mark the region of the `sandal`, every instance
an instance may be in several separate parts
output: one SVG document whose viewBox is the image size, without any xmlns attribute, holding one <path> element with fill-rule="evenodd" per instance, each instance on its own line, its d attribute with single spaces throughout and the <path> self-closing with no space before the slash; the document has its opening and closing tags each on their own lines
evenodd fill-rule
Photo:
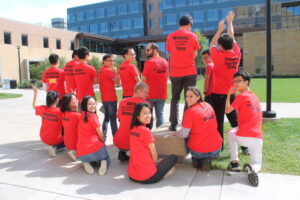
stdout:
<svg viewBox="0 0 300 200">
<path fill-rule="evenodd" d="M 257 173 L 253 171 L 252 167 L 248 164 L 246 164 L 244 165 L 244 169 L 248 174 L 248 178 L 250 182 L 252 185 L 257 187 L 259 183 L 259 179 Z"/>
</svg>

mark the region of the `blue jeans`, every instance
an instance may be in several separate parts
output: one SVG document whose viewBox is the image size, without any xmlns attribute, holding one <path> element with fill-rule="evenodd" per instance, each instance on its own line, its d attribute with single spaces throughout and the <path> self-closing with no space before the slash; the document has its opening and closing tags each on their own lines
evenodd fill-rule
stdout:
<svg viewBox="0 0 300 200">
<path fill-rule="evenodd" d="M 157 127 L 163 124 L 164 120 L 163 111 L 164 111 L 165 99 L 147 99 L 147 101 L 151 103 L 155 110 L 156 116 L 156 127 Z"/>
<path fill-rule="evenodd" d="M 117 101 L 108 101 L 106 102 L 102 102 L 104 107 L 104 118 L 102 126 L 102 130 L 104 135 L 106 136 L 107 132 L 107 126 L 110 121 L 111 129 L 113 136 L 114 136 L 117 130 L 117 121 L 116 117 L 117 109 Z"/>
<path fill-rule="evenodd" d="M 209 158 L 214 158 L 218 157 L 221 151 L 221 148 L 217 150 L 212 152 L 203 153 L 197 152 L 190 150 L 190 152 L 192 156 L 192 160 L 198 159 Z"/>
<path fill-rule="evenodd" d="M 93 153 L 86 155 L 78 157 L 79 160 L 83 162 L 87 162 L 89 163 L 93 162 L 100 163 L 102 159 L 107 161 L 107 165 L 109 165 L 110 161 L 109 155 L 107 151 L 106 146 L 103 146 L 101 149 Z"/>
</svg>

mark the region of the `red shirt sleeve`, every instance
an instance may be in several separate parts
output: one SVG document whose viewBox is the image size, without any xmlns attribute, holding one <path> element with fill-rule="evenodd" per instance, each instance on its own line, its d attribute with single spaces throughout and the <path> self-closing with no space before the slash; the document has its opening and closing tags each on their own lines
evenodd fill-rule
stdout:
<svg viewBox="0 0 300 200">
<path fill-rule="evenodd" d="M 210 75 L 212 72 L 212 68 L 211 64 L 208 64 L 206 67 L 205 71 L 205 75 Z"/>
<path fill-rule="evenodd" d="M 191 129 L 192 127 L 192 118 L 190 110 L 186 110 L 184 114 L 184 117 L 182 125 L 183 128 L 187 128 Z"/>
<path fill-rule="evenodd" d="M 143 130 L 141 130 L 145 133 L 141 135 L 144 137 L 142 137 L 142 141 L 143 141 L 145 145 L 149 145 L 151 143 L 155 142 L 155 140 L 151 132 L 147 127 L 143 127 Z"/>
<path fill-rule="evenodd" d="M 194 51 L 197 50 L 199 50 L 201 48 L 197 37 L 195 33 L 194 35 L 194 42 L 195 40 L 194 45 Z"/>
<path fill-rule="evenodd" d="M 42 81 L 43 83 L 47 83 L 45 76 L 45 70 L 42 75 Z"/>
<path fill-rule="evenodd" d="M 131 77 L 135 77 L 138 76 L 138 72 L 137 71 L 136 66 L 131 64 L 130 67 L 131 65 L 130 70 L 130 74 L 133 76 Z"/>
<path fill-rule="evenodd" d="M 150 68 L 149 70 L 150 66 L 150 62 L 149 64 L 150 61 L 146 61 L 144 67 L 144 69 L 142 73 L 142 76 L 147 77 L 149 74 L 149 72 Z"/>
<path fill-rule="evenodd" d="M 98 119 L 97 115 L 95 113 L 91 113 L 90 117 L 91 115 L 90 119 L 88 119 L 93 129 L 94 128 L 95 129 L 101 126 Z"/>
<path fill-rule="evenodd" d="M 41 116 L 43 112 L 44 108 L 44 106 L 36 106 L 35 109 L 35 114 L 39 116 Z"/>
<path fill-rule="evenodd" d="M 170 44 L 170 40 L 169 42 L 170 38 L 170 35 L 168 35 L 166 43 L 166 51 L 170 51 L 170 45 L 169 47 Z"/>
<path fill-rule="evenodd" d="M 217 46 L 215 46 L 211 48 L 210 51 L 210 56 L 212 60 L 214 60 L 218 59 L 218 56 L 220 52 L 219 51 L 216 47 Z"/>
<path fill-rule="evenodd" d="M 233 50 L 237 55 L 237 56 L 241 57 L 241 54 L 240 49 L 237 43 L 235 41 L 233 45 Z"/>
<path fill-rule="evenodd" d="M 243 105 L 243 99 L 241 95 L 237 95 L 235 99 L 231 105 L 231 107 L 232 107 L 237 110 L 238 109 Z"/>
</svg>

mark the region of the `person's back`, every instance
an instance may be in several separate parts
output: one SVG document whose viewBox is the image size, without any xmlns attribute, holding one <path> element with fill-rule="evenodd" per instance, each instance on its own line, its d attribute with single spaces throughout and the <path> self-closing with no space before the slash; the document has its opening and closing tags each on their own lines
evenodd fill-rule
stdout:
<svg viewBox="0 0 300 200">
<path fill-rule="evenodd" d="M 65 94 L 65 88 L 64 83 L 65 79 L 65 75 L 63 70 L 58 68 L 59 62 L 59 58 L 57 54 L 51 54 L 49 57 L 49 61 L 51 65 L 48 69 L 43 72 L 42 77 L 42 82 L 46 84 L 47 90 L 45 91 L 55 91 L 59 93 L 60 100 Z"/>
<path fill-rule="evenodd" d="M 78 133 L 77 135 L 78 131 L 77 128 L 79 120 L 81 116 L 82 115 L 78 112 L 70 111 L 64 111 L 66 112 L 62 113 L 62 122 L 64 129 L 64 141 L 65 145 L 68 149 L 69 150 L 76 150 L 77 141 Z"/>
<path fill-rule="evenodd" d="M 74 78 L 77 88 L 77 97 L 80 103 L 84 96 L 88 96 L 89 95 L 95 97 L 95 95 L 93 85 L 93 84 L 98 81 L 96 80 L 97 76 L 96 71 L 94 67 L 87 64 L 87 62 L 89 59 L 89 50 L 85 47 L 81 47 L 83 48 L 78 49 L 78 58 L 80 59 L 80 63 L 79 63 L 74 67 L 73 72 Z"/>
<path fill-rule="evenodd" d="M 197 37 L 193 32 L 186 30 L 182 30 L 180 29 L 168 35 L 167 40 L 167 45 L 166 49 L 170 52 L 170 76 L 173 77 L 178 77 L 190 75 L 193 75 L 197 73 L 195 62 L 195 54 L 194 52 L 200 48 Z"/>
<path fill-rule="evenodd" d="M 104 65 L 100 70 L 98 75 L 99 81 L 99 85 L 101 94 L 101 98 L 102 102 L 109 101 L 117 101 L 117 97 L 115 87 L 115 82 L 113 78 L 114 78 L 115 74 L 112 68 L 109 67 Z"/>
<path fill-rule="evenodd" d="M 79 63 L 77 60 L 73 59 L 74 60 L 69 61 L 64 67 L 65 76 L 66 86 L 67 93 L 71 93 L 75 91 L 76 91 L 77 88 L 76 85 L 73 74 L 74 72 L 73 70 L 75 66 Z"/>
</svg>

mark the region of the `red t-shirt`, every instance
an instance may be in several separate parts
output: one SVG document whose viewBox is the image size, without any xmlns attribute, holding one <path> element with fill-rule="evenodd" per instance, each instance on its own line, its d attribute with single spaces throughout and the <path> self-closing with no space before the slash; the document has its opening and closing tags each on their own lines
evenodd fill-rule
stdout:
<svg viewBox="0 0 300 200">
<path fill-rule="evenodd" d="M 48 145 L 57 145 L 61 143 L 62 143 L 63 139 L 62 132 L 62 126 L 61 113 L 59 108 L 57 107 L 49 107 L 42 105 L 44 106 L 36 106 L 35 109 L 35 114 L 42 117 L 42 124 L 40 130 L 40 137 L 42 141 L 43 142 Z"/>
<path fill-rule="evenodd" d="M 148 102 L 138 97 L 129 97 L 131 98 L 122 99 L 124 100 L 120 101 L 119 106 L 117 113 L 117 119 L 118 117 L 120 123 L 117 131 L 113 139 L 115 146 L 116 146 L 120 149 L 129 150 L 130 146 L 130 127 L 132 119 L 132 115 L 136 104 L 141 102 L 145 102 L 148 103 Z"/>
<path fill-rule="evenodd" d="M 82 115 L 78 112 L 64 111 L 66 112 L 62 113 L 62 122 L 64 129 L 64 143 L 66 147 L 70 150 L 76 150 L 78 129 L 78 123 L 81 116 Z"/>
<path fill-rule="evenodd" d="M 119 66 L 119 70 L 121 82 L 123 90 L 123 96 L 133 96 L 134 92 L 134 88 L 136 83 L 135 77 L 139 75 L 135 65 L 132 64 L 126 61 L 125 61 Z"/>
<path fill-rule="evenodd" d="M 75 91 L 77 87 L 76 88 L 76 84 L 73 76 L 73 70 L 74 66 L 78 64 L 79 63 L 76 59 L 72 60 L 65 64 L 64 69 L 65 76 L 66 86 L 67 93 L 72 93 L 72 90 Z"/>
<path fill-rule="evenodd" d="M 263 138 L 262 125 L 262 113 L 260 104 L 259 100 L 255 94 L 252 91 L 248 90 L 236 96 L 236 97 L 231 106 L 238 111 L 238 131 L 236 135 L 244 137 L 248 137 Z"/>
<path fill-rule="evenodd" d="M 80 103 L 82 99 L 82 98 L 88 95 L 95 97 L 94 88 L 93 89 L 94 80 L 97 76 L 96 71 L 94 67 L 89 65 L 86 63 L 80 63 L 75 66 L 74 67 L 74 78 L 77 88 L 77 97 Z"/>
<path fill-rule="evenodd" d="M 184 114 L 184 117 L 182 127 L 191 129 L 189 135 L 188 147 L 192 150 L 196 152 L 202 153 L 206 153 L 215 151 L 221 148 L 222 144 L 222 139 L 217 129 L 217 122 L 215 113 L 211 105 L 205 102 L 200 102 L 202 103 L 197 103 L 187 109 Z"/>
<path fill-rule="evenodd" d="M 130 138 L 130 159 L 128 169 L 128 176 L 133 179 L 139 181 L 143 181 L 148 179 L 153 176 L 156 172 L 157 168 L 153 159 L 149 148 L 149 144 L 155 142 L 155 140 L 150 130 L 146 127 L 142 125 L 134 127 L 131 131 Z"/>
<path fill-rule="evenodd" d="M 64 72 L 63 70 L 56 67 L 51 67 L 49 68 L 43 72 L 42 77 L 42 82 L 47 84 L 47 92 L 52 90 L 58 92 L 59 94 L 60 100 L 65 94 L 65 90 L 64 81 L 65 77 Z"/>
<path fill-rule="evenodd" d="M 78 132 L 77 149 L 76 154 L 78 157 L 86 155 L 97 152 L 98 151 L 104 146 L 104 144 L 100 139 L 96 129 L 101 126 L 98 119 L 97 114 L 88 112 L 88 122 L 84 122 L 84 113 L 86 112 L 82 112 L 81 117 L 78 124 Z"/>
<path fill-rule="evenodd" d="M 101 98 L 102 102 L 109 101 L 117 101 L 117 97 L 115 87 L 115 83 L 113 79 L 116 75 L 113 70 L 110 67 L 104 66 L 100 69 L 98 76 L 99 80 L 99 85 L 101 93 Z"/>
<path fill-rule="evenodd" d="M 146 82 L 149 87 L 149 94 L 147 98 L 148 99 L 167 99 L 167 91 L 168 71 L 168 63 L 164 58 L 160 57 L 153 57 L 145 62 L 144 69 L 142 75 L 146 78 Z"/>
<path fill-rule="evenodd" d="M 222 51 L 216 48 L 217 47 L 212 47 L 210 50 L 211 58 L 214 64 L 214 71 L 213 69 L 214 76 L 214 80 L 212 93 L 221 94 L 227 94 L 229 90 L 233 85 L 233 77 L 234 73 L 238 71 L 238 67 L 240 62 L 241 56 L 240 50 L 236 42 L 234 42 L 233 51 L 227 52 Z"/>
<path fill-rule="evenodd" d="M 214 80 L 213 69 L 214 65 L 213 63 L 209 63 L 206 65 L 205 74 L 206 76 L 210 76 L 208 87 L 206 91 L 206 95 L 208 96 L 209 94 L 210 96 L 213 88 L 213 78 Z"/>
<path fill-rule="evenodd" d="M 190 75 L 196 75 L 197 73 L 195 62 L 194 51 L 200 49 L 200 47 L 197 36 L 193 32 L 185 30 L 178 30 L 168 35 L 166 43 L 166 50 L 170 52 L 170 76 L 173 77 L 180 77 Z"/>
</svg>

